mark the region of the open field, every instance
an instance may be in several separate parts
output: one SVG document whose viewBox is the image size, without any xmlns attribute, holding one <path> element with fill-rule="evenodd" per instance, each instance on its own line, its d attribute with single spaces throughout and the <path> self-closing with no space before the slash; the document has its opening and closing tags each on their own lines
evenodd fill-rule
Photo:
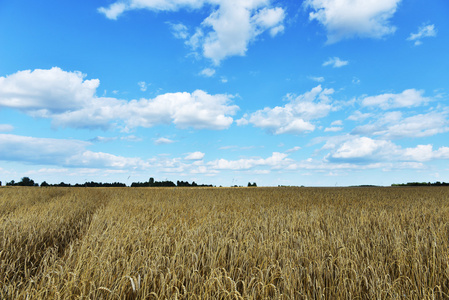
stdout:
<svg viewBox="0 0 449 300">
<path fill-rule="evenodd" d="M 296 299 L 447 299 L 449 295 L 449 187 L 341 188 L 22 188 L 0 188 L 0 299 L 9 299 Z"/>
</svg>

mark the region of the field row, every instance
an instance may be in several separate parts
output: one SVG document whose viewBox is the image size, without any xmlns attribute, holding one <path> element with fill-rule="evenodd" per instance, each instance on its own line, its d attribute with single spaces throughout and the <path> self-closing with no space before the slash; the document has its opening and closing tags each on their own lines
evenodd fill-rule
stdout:
<svg viewBox="0 0 449 300">
<path fill-rule="evenodd" d="M 449 297 L 449 189 L 444 187 L 396 188 L 17 188 L 0 188 L 0 298 L 5 299 L 230 299 L 442 299 Z"/>
</svg>

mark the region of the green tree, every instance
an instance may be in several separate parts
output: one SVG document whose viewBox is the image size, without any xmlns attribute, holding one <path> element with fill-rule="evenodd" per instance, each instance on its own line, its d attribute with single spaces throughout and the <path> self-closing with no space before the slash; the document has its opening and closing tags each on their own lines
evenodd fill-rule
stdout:
<svg viewBox="0 0 449 300">
<path fill-rule="evenodd" d="M 16 185 L 23 186 L 34 186 L 35 184 L 34 180 L 33 180 L 28 177 L 23 177 L 19 183 Z"/>
</svg>

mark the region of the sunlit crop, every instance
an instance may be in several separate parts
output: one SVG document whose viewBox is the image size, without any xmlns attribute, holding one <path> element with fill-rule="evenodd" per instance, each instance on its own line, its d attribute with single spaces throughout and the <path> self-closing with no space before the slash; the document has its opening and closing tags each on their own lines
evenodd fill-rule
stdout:
<svg viewBox="0 0 449 300">
<path fill-rule="evenodd" d="M 0 299 L 293 299 L 447 299 L 449 295 L 449 191 L 448 187 L 354 188 L 60 188 L 13 187 L 0 189 Z"/>
</svg>

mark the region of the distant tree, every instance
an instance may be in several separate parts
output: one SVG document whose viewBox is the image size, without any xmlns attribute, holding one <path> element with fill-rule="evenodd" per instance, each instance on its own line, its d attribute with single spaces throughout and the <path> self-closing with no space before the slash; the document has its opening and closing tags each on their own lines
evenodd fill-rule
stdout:
<svg viewBox="0 0 449 300">
<path fill-rule="evenodd" d="M 33 180 L 28 177 L 23 177 L 20 182 L 17 183 L 17 185 L 22 186 L 33 186 L 35 185 L 34 180 Z"/>
<path fill-rule="evenodd" d="M 44 180 L 41 184 L 41 187 L 47 187 L 50 185 L 45 181 Z"/>
</svg>

